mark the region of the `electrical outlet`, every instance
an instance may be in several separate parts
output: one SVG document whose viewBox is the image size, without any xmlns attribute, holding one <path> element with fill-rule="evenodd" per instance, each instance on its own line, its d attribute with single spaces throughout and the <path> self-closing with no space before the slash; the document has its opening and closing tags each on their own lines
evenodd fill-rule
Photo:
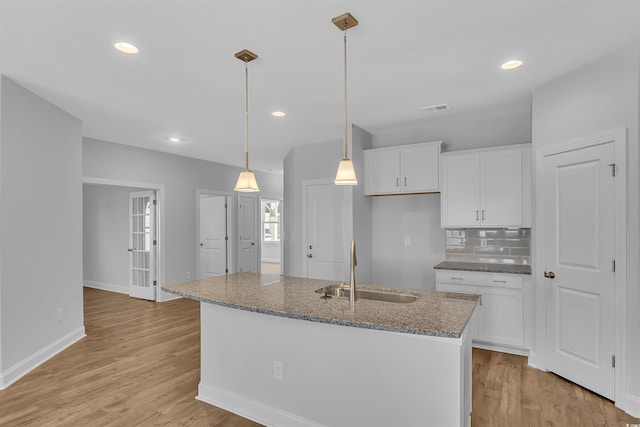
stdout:
<svg viewBox="0 0 640 427">
<path fill-rule="evenodd" d="M 57 322 L 61 322 L 63 318 L 63 308 L 58 308 L 57 311 Z"/>
<path fill-rule="evenodd" d="M 273 375 L 276 380 L 283 381 L 283 363 L 278 361 L 274 361 L 273 368 Z"/>
<path fill-rule="evenodd" d="M 191 272 L 186 272 L 186 279 L 189 280 L 191 279 Z"/>
<path fill-rule="evenodd" d="M 404 239 L 404 245 L 407 246 L 411 246 L 411 237 L 409 236 L 405 236 Z"/>
</svg>

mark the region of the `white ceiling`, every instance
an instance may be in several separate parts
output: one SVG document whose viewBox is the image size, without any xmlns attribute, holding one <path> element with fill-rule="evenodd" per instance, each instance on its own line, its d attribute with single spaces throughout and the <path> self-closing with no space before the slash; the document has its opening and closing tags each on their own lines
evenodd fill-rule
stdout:
<svg viewBox="0 0 640 427">
<path fill-rule="evenodd" d="M 361 23 L 348 33 L 349 65 L 349 120 L 376 135 L 407 126 L 487 111 L 499 112 L 529 111 L 531 89 L 640 38 L 640 0 L 563 1 L 357 0 L 253 0 L 198 1 L 128 0 L 1 0 L 1 73 L 83 120 L 84 136 L 240 166 L 244 160 L 244 65 L 233 54 L 245 48 L 259 54 L 258 60 L 249 63 L 251 168 L 261 170 L 281 170 L 283 158 L 293 146 L 316 142 L 341 140 L 343 124 L 342 75 L 342 34 L 330 20 L 349 10 Z M 141 49 L 137 56 L 124 55 L 112 49 L 114 41 L 129 41 Z M 508 73 L 499 69 L 501 62 L 516 57 L 525 60 L 523 68 Z M 452 111 L 427 115 L 418 108 L 448 102 Z M 270 113 L 278 108 L 288 114 L 283 118 L 273 118 Z M 180 144 L 167 142 L 168 135 L 186 139 Z"/>
</svg>

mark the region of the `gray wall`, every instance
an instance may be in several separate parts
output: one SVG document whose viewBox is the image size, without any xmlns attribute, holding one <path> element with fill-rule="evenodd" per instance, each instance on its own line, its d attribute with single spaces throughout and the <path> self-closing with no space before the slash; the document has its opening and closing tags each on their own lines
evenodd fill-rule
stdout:
<svg viewBox="0 0 640 427">
<path fill-rule="evenodd" d="M 595 133 L 622 127 L 628 127 L 628 204 L 627 208 L 628 246 L 627 320 L 626 324 L 627 338 L 627 365 L 628 393 L 638 399 L 636 414 L 640 411 L 640 319 L 640 292 L 638 262 L 640 258 L 638 216 L 639 182 L 638 167 L 640 166 L 638 144 L 639 102 L 640 54 L 638 46 L 632 46 L 608 56 L 543 86 L 533 91 L 533 152 L 545 146 L 586 136 Z M 534 272 L 536 263 L 541 261 L 534 259 Z M 538 219 L 534 218 L 533 230 Z"/>
<path fill-rule="evenodd" d="M 48 351 L 73 336 L 78 337 L 84 335 L 82 283 L 82 252 L 81 121 L 2 76 L 0 154 L 0 271 L 2 362 L 0 373 L 19 373 L 31 363 L 27 360 L 42 351 Z M 57 323 L 57 311 L 60 307 L 64 310 L 63 320 Z"/>
<path fill-rule="evenodd" d="M 103 185 L 83 184 L 83 281 L 85 285 L 120 292 L 128 292 L 129 280 L 129 254 L 127 250 L 129 246 L 129 192 L 143 190 L 138 188 L 118 187 Z"/>
<path fill-rule="evenodd" d="M 164 223 L 165 235 L 162 247 L 165 252 L 165 280 L 161 285 L 185 281 L 187 272 L 191 272 L 193 278 L 197 274 L 196 217 L 196 190 L 226 191 L 231 192 L 235 185 L 240 168 L 196 159 L 127 146 L 88 138 L 83 139 L 83 177 L 139 183 L 147 183 L 165 186 L 165 211 Z M 262 193 L 274 197 L 282 197 L 282 176 L 254 171 Z M 231 206 L 237 206 L 235 200 Z"/>
</svg>

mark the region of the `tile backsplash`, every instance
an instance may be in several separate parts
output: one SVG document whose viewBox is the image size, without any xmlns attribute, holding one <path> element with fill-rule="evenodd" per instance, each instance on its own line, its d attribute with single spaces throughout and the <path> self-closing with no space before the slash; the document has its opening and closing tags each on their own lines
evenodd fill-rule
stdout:
<svg viewBox="0 0 640 427">
<path fill-rule="evenodd" d="M 469 228 L 465 229 L 446 229 L 446 261 L 480 262 L 514 264 L 530 265 L 530 240 L 531 232 L 530 228 L 516 229 L 488 229 Z"/>
</svg>

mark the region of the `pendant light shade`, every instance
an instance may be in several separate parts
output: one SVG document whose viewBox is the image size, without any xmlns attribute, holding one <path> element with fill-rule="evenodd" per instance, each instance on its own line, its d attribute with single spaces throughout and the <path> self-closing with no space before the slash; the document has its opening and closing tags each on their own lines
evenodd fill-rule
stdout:
<svg viewBox="0 0 640 427">
<path fill-rule="evenodd" d="M 245 170 L 240 172 L 234 191 L 243 192 L 260 192 L 254 173 L 249 170 L 248 132 L 248 110 L 249 106 L 248 101 L 248 63 L 258 57 L 255 53 L 245 49 L 235 54 L 235 57 L 241 60 L 245 63 Z"/>
<path fill-rule="evenodd" d="M 348 154 L 348 131 L 347 86 L 347 29 L 351 28 L 358 25 L 358 21 L 348 12 L 344 14 L 332 19 L 332 21 L 344 34 L 344 158 L 340 161 L 334 182 L 337 185 L 357 185 L 358 183 L 353 163 Z"/>
</svg>

